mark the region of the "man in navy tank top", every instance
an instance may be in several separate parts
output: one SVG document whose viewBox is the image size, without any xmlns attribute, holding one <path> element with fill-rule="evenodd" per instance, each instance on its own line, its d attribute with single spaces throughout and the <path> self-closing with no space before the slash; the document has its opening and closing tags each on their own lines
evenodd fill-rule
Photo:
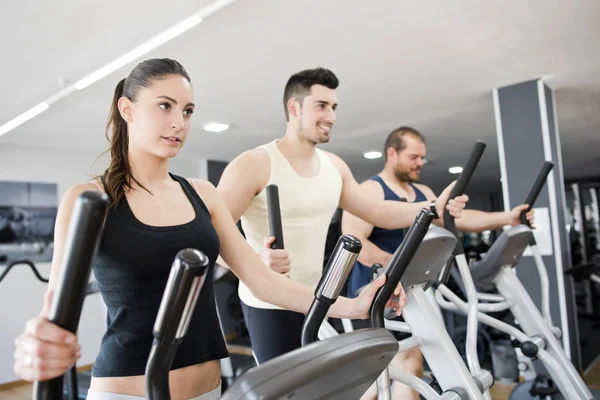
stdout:
<svg viewBox="0 0 600 400">
<path fill-rule="evenodd" d="M 384 146 L 386 161 L 384 168 L 380 173 L 363 182 L 361 186 L 379 199 L 386 200 L 406 201 L 410 203 L 434 200 L 437 196 L 428 186 L 418 183 L 420 172 L 424 164 L 426 153 L 425 137 L 418 131 L 410 127 L 399 127 L 389 134 Z M 357 289 L 372 281 L 371 265 L 378 263 L 385 266 L 403 239 L 403 229 L 390 230 L 374 226 L 345 211 L 342 218 L 342 232 L 354 235 L 361 240 L 363 247 L 349 279 L 348 297 L 353 297 Z M 456 220 L 457 229 L 472 232 L 499 229 L 506 225 L 520 225 L 519 216 L 522 210 L 527 209 L 528 205 L 520 205 L 507 212 L 486 212 L 475 210 L 464 210 L 461 217 Z M 423 372 L 422 355 L 418 347 L 397 355 L 392 362 L 395 367 L 420 377 Z M 418 393 L 405 385 L 394 382 L 392 399 L 419 399 Z M 374 385 L 362 399 L 376 398 L 376 391 Z M 364 323 L 353 321 L 356 328 L 365 327 Z M 533 223 L 533 210 L 526 216 Z"/>
</svg>

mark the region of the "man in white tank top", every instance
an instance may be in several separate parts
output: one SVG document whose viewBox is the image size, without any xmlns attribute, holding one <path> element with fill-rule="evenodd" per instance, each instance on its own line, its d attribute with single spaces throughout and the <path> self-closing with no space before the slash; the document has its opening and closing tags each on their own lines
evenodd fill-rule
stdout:
<svg viewBox="0 0 600 400">
<path fill-rule="evenodd" d="M 328 227 L 335 210 L 340 207 L 374 225 L 390 229 L 409 227 L 421 209 L 426 206 L 441 215 L 445 206 L 458 218 L 468 198 L 464 195 L 447 202 L 453 184 L 445 189 L 437 200 L 418 203 L 403 203 L 376 199 L 356 182 L 348 166 L 339 156 L 316 148 L 317 144 L 329 142 L 336 119 L 337 98 L 335 90 L 339 83 L 337 77 L 328 69 L 318 68 L 300 72 L 290 77 L 285 88 L 283 102 L 287 123 L 284 137 L 243 153 L 231 162 L 223 173 L 217 188 L 227 204 L 235 221 L 240 220 L 248 242 L 267 266 L 313 288 L 317 285 L 322 273 L 324 251 Z M 240 282 L 239 293 L 255 356 L 261 362 L 300 347 L 300 330 L 305 315 L 279 309 L 273 305 L 258 300 L 246 286 Z M 273 241 L 269 233 L 265 188 L 272 183 L 278 185 L 285 250 L 271 250 L 270 245 Z"/>
</svg>

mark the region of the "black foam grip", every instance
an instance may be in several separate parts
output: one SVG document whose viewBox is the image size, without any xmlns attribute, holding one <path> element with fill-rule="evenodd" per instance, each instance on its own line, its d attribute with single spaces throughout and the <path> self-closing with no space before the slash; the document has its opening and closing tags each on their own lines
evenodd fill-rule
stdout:
<svg viewBox="0 0 600 400">
<path fill-rule="evenodd" d="M 266 187 L 267 205 L 268 211 L 270 235 L 276 238 L 275 239 L 271 246 L 272 249 L 284 249 L 283 233 L 278 188 L 274 183 Z"/>
<path fill-rule="evenodd" d="M 161 343 L 170 344 L 174 343 L 177 330 L 189 296 L 195 277 L 204 276 L 209 266 L 209 260 L 204 254 L 196 250 L 190 249 L 183 249 L 176 255 L 169 280 L 172 284 L 166 288 L 165 292 L 161 301 L 161 306 L 157 319 L 160 323 L 154 327 L 158 330 L 154 332 L 155 338 Z M 196 290 L 202 290 L 200 285 Z"/>
<path fill-rule="evenodd" d="M 178 343 L 169 345 L 159 345 L 155 339 L 151 349 L 146 368 L 146 397 L 150 400 L 170 400 L 169 373 L 178 348 Z"/>
<path fill-rule="evenodd" d="M 324 320 L 330 307 L 327 303 L 315 298 L 310 307 L 301 330 L 301 345 L 303 346 L 318 341 L 318 331 Z"/>
<path fill-rule="evenodd" d="M 170 400 L 169 374 L 178 346 L 185 335 L 185 328 L 181 328 L 183 316 L 188 317 L 193 314 L 195 303 L 191 298 L 198 297 L 204 281 L 199 281 L 195 286 L 194 279 L 205 276 L 209 266 L 209 259 L 201 252 L 191 249 L 183 249 L 176 255 L 161 303 L 155 324 L 154 337 L 150 355 L 146 367 L 146 394 L 150 400 Z"/>
<path fill-rule="evenodd" d="M 386 275 L 386 281 L 383 287 L 380 288 L 375 296 L 370 309 L 370 323 L 372 327 L 384 327 L 384 313 L 385 305 L 392 295 L 413 257 L 423 240 L 433 219 L 433 215 L 428 209 L 422 209 L 402 242 L 388 263 L 384 271 Z"/>
<path fill-rule="evenodd" d="M 463 170 L 459 176 L 454 186 L 448 199 L 453 199 L 463 194 L 464 193 L 482 155 L 486 147 L 485 143 L 481 141 L 477 141 L 471 152 L 469 157 L 463 168 Z M 447 209 L 444 209 L 444 227 L 457 236 L 457 232 L 454 217 L 449 213 Z M 457 244 L 454 253 L 456 255 L 465 253 L 461 242 L 457 240 Z"/>
<path fill-rule="evenodd" d="M 383 265 L 379 263 L 376 263 L 371 266 L 371 273 L 378 276 L 379 273 L 382 268 L 383 270 Z"/>
<path fill-rule="evenodd" d="M 543 187 L 550 172 L 553 168 L 554 164 L 551 162 L 546 161 L 543 165 L 541 170 L 537 177 L 533 186 L 526 199 L 524 204 L 528 204 L 529 206 L 527 210 L 523 210 L 520 215 L 520 219 L 521 223 L 525 225 L 530 226 L 529 222 L 526 217 L 526 213 L 530 211 L 538 197 Z"/>
<path fill-rule="evenodd" d="M 60 274 L 50 310 L 48 320 L 75 334 L 78 327 L 91 269 L 100 241 L 102 229 L 109 203 L 108 197 L 104 194 L 94 191 L 86 191 L 77 198 L 74 205 L 65 245 Z M 64 375 L 50 380 L 34 383 L 33 396 L 34 400 L 42 400 L 61 399 L 63 391 L 63 381 Z"/>
<path fill-rule="evenodd" d="M 78 388 L 77 381 L 77 369 L 75 365 L 66 373 L 66 387 L 68 387 L 68 400 L 78 400 L 79 398 Z"/>
</svg>

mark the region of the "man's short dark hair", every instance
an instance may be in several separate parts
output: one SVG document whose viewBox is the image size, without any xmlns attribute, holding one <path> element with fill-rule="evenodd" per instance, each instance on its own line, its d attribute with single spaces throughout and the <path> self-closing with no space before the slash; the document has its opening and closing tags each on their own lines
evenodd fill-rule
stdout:
<svg viewBox="0 0 600 400">
<path fill-rule="evenodd" d="M 290 77 L 285 87 L 283 101 L 286 118 L 286 121 L 289 121 L 289 116 L 287 106 L 289 99 L 294 98 L 302 105 L 303 100 L 310 92 L 312 85 L 321 85 L 334 90 L 338 87 L 339 81 L 335 74 L 331 71 L 324 68 L 319 67 L 317 68 L 304 70 L 295 74 Z"/>
<path fill-rule="evenodd" d="M 386 162 L 387 160 L 387 149 L 391 147 L 395 149 L 398 154 L 406 148 L 406 144 L 403 136 L 412 135 L 418 139 L 425 144 L 425 137 L 417 130 L 411 127 L 406 126 L 402 126 L 393 130 L 388 136 L 385 142 L 384 151 Z"/>
</svg>

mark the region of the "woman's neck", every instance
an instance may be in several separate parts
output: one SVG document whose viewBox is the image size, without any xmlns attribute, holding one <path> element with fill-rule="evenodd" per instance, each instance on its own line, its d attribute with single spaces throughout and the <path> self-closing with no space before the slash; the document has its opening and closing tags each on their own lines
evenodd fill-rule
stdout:
<svg viewBox="0 0 600 400">
<path fill-rule="evenodd" d="M 170 180 L 168 169 L 168 159 L 158 157 L 149 153 L 144 154 L 132 152 L 130 151 L 128 155 L 132 173 L 137 181 L 146 188 L 155 187 L 159 185 L 166 180 Z"/>
</svg>

